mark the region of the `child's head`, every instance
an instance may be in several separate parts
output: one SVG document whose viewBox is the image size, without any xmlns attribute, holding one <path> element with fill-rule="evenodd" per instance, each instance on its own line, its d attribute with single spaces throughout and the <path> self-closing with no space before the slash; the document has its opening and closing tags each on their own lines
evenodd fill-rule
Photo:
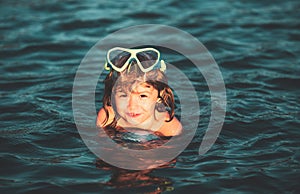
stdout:
<svg viewBox="0 0 300 194">
<path fill-rule="evenodd" d="M 145 121 L 149 117 L 154 114 L 154 111 L 163 112 L 168 111 L 170 116 L 168 121 L 172 120 L 174 116 L 174 111 L 175 107 L 174 102 L 174 96 L 172 91 L 167 82 L 167 78 L 163 72 L 164 68 L 156 68 L 159 63 L 164 63 L 159 60 L 159 53 L 153 52 L 143 52 L 148 50 L 146 49 L 133 49 L 133 53 L 130 53 L 132 49 L 124 49 L 129 52 L 125 52 L 119 53 L 111 59 L 108 57 L 108 65 L 110 65 L 111 69 L 105 80 L 105 91 L 103 99 L 103 106 L 108 118 L 108 112 L 107 107 L 111 106 L 115 113 L 115 118 L 112 124 L 116 124 L 117 118 L 122 118 L 133 123 L 132 124 Z"/>
</svg>

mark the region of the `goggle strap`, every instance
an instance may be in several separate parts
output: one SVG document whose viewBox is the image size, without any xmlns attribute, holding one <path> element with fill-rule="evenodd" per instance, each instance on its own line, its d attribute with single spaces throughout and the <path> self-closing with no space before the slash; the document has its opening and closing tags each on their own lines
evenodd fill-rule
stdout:
<svg viewBox="0 0 300 194">
<path fill-rule="evenodd" d="M 160 71 L 165 72 L 166 68 L 166 64 L 165 64 L 164 60 L 161 60 L 161 64 Z"/>
<path fill-rule="evenodd" d="M 130 61 L 126 68 L 127 68 L 127 73 L 129 73 L 132 67 L 132 63 Z M 135 67 L 136 68 L 136 67 Z M 135 70 L 136 70 L 136 69 Z"/>
<path fill-rule="evenodd" d="M 108 66 L 108 62 L 106 60 L 104 67 L 105 70 L 110 71 L 112 69 Z"/>
</svg>

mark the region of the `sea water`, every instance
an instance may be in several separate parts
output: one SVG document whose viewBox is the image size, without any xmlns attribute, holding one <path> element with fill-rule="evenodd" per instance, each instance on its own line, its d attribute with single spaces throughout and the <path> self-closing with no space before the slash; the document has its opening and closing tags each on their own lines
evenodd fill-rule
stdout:
<svg viewBox="0 0 300 194">
<path fill-rule="evenodd" d="M 300 77 L 300 19 L 300 1 L 187 1 L 167 0 L 160 1 L 0 1 L 0 56 L 1 156 L 0 164 L 1 168 L 0 189 L 1 193 L 158 193 L 182 193 L 186 192 L 197 193 L 299 193 L 300 155 L 299 149 L 300 127 L 299 89 Z M 197 87 L 201 117 L 195 137 L 185 150 L 178 157 L 161 167 L 150 170 L 134 171 L 118 168 L 104 162 L 90 151 L 83 142 L 73 119 L 72 104 L 72 89 L 76 71 L 82 59 L 91 47 L 98 41 L 116 30 L 139 24 L 161 24 L 176 27 L 191 34 L 204 44 L 218 63 L 226 86 L 227 106 L 225 121 L 221 133 L 212 148 L 202 156 L 198 156 L 198 150 L 209 121 L 211 108 L 210 94 L 204 78 L 187 67 L 184 71 Z M 174 64 L 189 62 L 172 55 L 165 55 Z M 101 100 L 99 96 L 96 100 L 96 109 L 101 108 Z M 101 96 L 100 85 L 96 95 Z"/>
</svg>

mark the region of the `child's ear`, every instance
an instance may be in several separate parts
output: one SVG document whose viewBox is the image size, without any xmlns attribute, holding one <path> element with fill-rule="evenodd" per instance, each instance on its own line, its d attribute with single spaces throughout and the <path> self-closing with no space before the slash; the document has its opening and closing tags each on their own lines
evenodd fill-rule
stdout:
<svg viewBox="0 0 300 194">
<path fill-rule="evenodd" d="M 159 112 L 165 112 L 166 110 L 166 106 L 165 108 L 164 102 L 163 104 L 160 98 L 159 98 L 156 103 L 155 105 L 155 109 Z"/>
</svg>

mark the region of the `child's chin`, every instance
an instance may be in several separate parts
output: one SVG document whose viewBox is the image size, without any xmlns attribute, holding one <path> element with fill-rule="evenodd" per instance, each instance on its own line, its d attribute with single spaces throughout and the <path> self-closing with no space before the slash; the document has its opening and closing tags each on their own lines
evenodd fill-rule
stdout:
<svg viewBox="0 0 300 194">
<path fill-rule="evenodd" d="M 128 124 L 129 124 L 133 127 L 138 127 L 142 122 L 140 120 L 136 119 L 129 119 L 127 120 Z"/>
<path fill-rule="evenodd" d="M 134 121 L 130 121 L 129 124 L 133 127 L 138 127 L 141 123 L 142 122 Z"/>
</svg>

